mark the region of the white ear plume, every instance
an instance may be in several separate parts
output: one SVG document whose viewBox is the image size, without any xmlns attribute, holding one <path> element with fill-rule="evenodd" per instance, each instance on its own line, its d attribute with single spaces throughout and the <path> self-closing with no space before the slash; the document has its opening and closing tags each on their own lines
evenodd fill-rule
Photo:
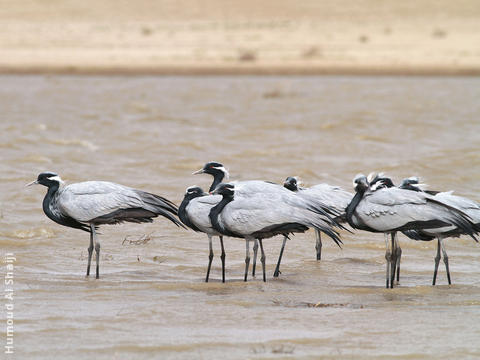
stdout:
<svg viewBox="0 0 480 360">
<path fill-rule="evenodd" d="M 226 168 L 222 166 L 220 167 L 214 167 L 214 168 L 219 170 L 223 172 L 225 177 L 225 180 L 229 180 L 229 173 L 226 169 Z"/>
<path fill-rule="evenodd" d="M 191 186 L 187 187 L 186 192 L 187 193 L 188 193 L 192 190 L 198 186 L 196 185 Z"/>
<path fill-rule="evenodd" d="M 367 177 L 368 184 L 369 183 L 370 183 L 378 176 L 382 175 L 381 173 L 379 174 L 375 172 L 371 172 Z"/>
<path fill-rule="evenodd" d="M 413 186 L 423 191 L 424 191 L 428 189 L 428 184 L 412 184 L 412 186 Z"/>
<path fill-rule="evenodd" d="M 48 179 L 53 181 L 57 181 L 61 184 L 63 184 L 64 183 L 62 179 L 61 180 L 60 176 L 56 175 L 56 176 L 49 177 Z"/>
</svg>

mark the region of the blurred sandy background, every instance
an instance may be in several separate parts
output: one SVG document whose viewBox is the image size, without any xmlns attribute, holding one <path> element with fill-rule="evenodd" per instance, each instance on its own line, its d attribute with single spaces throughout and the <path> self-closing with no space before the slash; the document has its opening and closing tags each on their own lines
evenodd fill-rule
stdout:
<svg viewBox="0 0 480 360">
<path fill-rule="evenodd" d="M 34 0 L 14 1 L 0 1 L 0 71 L 6 73 L 39 72 L 110 73 L 233 73 L 300 73 L 480 74 L 480 0 L 438 0 L 408 1 L 270 0 L 266 1 L 254 0 L 231 1 L 223 0 L 197 1 L 173 0 L 152 1 L 144 0 L 127 1 L 111 0 L 89 1 L 67 0 Z"/>
</svg>

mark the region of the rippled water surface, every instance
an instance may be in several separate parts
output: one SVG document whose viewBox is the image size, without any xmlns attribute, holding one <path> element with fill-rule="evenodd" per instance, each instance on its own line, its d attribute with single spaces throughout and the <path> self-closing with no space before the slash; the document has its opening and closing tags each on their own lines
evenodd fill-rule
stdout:
<svg viewBox="0 0 480 360">
<path fill-rule="evenodd" d="M 23 188 L 43 170 L 57 171 L 65 181 L 108 180 L 158 193 L 180 204 L 186 187 L 195 184 L 207 189 L 210 177 L 190 174 L 209 160 L 221 161 L 230 171 L 232 179 L 264 179 L 279 182 L 291 175 L 299 175 L 306 186 L 326 182 L 351 190 L 351 181 L 356 173 L 383 170 L 396 180 L 417 174 L 435 190 L 456 190 L 457 194 L 480 200 L 480 78 L 260 77 L 138 77 L 2 76 L 0 84 L 0 241 L 2 252 L 15 254 L 14 285 L 14 343 L 16 359 L 58 359 L 279 358 L 362 358 L 443 359 L 480 357 L 480 246 L 467 237 L 447 241 L 453 284 L 448 287 L 442 262 L 437 286 L 431 286 L 436 244 L 414 242 L 403 237 L 402 278 L 398 289 L 384 289 L 385 247 L 382 234 L 342 232 L 343 250 L 325 238 L 322 262 L 315 261 L 313 232 L 294 236 L 287 245 L 280 279 L 271 278 L 282 239 L 266 239 L 268 280 L 264 284 L 259 276 L 243 283 L 244 241 L 226 239 L 227 283 L 222 285 L 218 243 L 215 238 L 215 254 L 210 283 L 203 283 L 209 253 L 206 236 L 181 229 L 161 218 L 148 225 L 103 226 L 102 232 L 101 280 L 85 279 L 88 234 L 52 223 L 41 210 L 45 187 Z"/>
</svg>

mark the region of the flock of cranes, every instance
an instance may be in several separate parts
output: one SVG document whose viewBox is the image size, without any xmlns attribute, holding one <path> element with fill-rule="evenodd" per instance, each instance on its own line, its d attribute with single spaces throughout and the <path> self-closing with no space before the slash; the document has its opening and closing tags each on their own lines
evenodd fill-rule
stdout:
<svg viewBox="0 0 480 360">
<path fill-rule="evenodd" d="M 338 230 L 352 231 L 352 229 L 384 233 L 386 246 L 386 288 L 393 288 L 395 280 L 400 280 L 400 263 L 402 251 L 396 234 L 400 231 L 410 239 L 420 241 L 437 240 L 433 284 L 435 285 L 439 265 L 442 254 L 449 285 L 451 280 L 447 253 L 443 243 L 444 238 L 467 235 L 478 241 L 476 237 L 480 231 L 480 204 L 448 192 L 426 191 L 416 177 L 405 179 L 400 186 L 395 186 L 391 179 L 381 174 L 357 175 L 354 179 L 354 195 L 336 186 L 321 184 L 308 188 L 299 187 L 295 177 L 288 177 L 283 185 L 259 180 L 227 182 L 229 174 L 223 165 L 217 162 L 210 162 L 193 174 L 209 174 L 214 178 L 207 194 L 198 186 L 188 187 L 179 207 L 164 197 L 110 182 L 90 181 L 66 185 L 57 174 L 50 172 L 39 173 L 37 180 L 27 185 L 40 184 L 48 188 L 43 204 L 43 210 L 50 219 L 62 225 L 79 229 L 90 233 L 90 243 L 88 251 L 87 277 L 90 273 L 91 260 L 94 248 L 96 253 L 96 278 L 99 278 L 100 243 L 95 232 L 99 225 L 127 222 L 152 222 L 155 217 L 161 215 L 177 226 L 205 233 L 209 240 L 209 258 L 206 277 L 208 283 L 213 257 L 212 237 L 219 237 L 221 247 L 222 281 L 225 282 L 225 262 L 224 237 L 244 238 L 246 246 L 244 281 L 248 278 L 250 260 L 250 247 L 253 242 L 252 275 L 255 275 L 258 248 L 260 247 L 263 281 L 266 281 L 264 239 L 279 235 L 284 237 L 274 274 L 274 278 L 280 274 L 280 264 L 289 234 L 302 233 L 311 228 L 316 232 L 316 258 L 320 261 L 322 245 L 321 232 L 331 238 L 339 247 L 342 243 Z"/>
</svg>

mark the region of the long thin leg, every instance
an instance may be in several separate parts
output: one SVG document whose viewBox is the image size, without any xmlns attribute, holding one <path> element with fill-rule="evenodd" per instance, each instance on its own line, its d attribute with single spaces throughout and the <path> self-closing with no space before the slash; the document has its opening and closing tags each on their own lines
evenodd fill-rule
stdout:
<svg viewBox="0 0 480 360">
<path fill-rule="evenodd" d="M 392 246 L 391 255 L 391 269 L 390 288 L 393 288 L 394 286 L 395 274 L 396 270 L 397 258 L 396 246 L 395 237 L 395 232 L 391 232 L 391 248 Z"/>
<path fill-rule="evenodd" d="M 315 245 L 316 251 L 316 258 L 317 260 L 321 260 L 322 242 L 321 238 L 321 234 L 319 230 L 317 229 L 315 229 L 316 239 L 316 247 Z"/>
<path fill-rule="evenodd" d="M 288 238 L 285 234 L 284 237 L 278 260 L 277 263 L 274 273 L 273 277 L 278 277 L 280 273 L 280 269 L 279 271 L 281 261 L 286 243 L 286 242 Z"/>
<path fill-rule="evenodd" d="M 385 257 L 386 261 L 386 288 L 389 288 L 390 276 L 390 272 L 391 268 L 390 263 L 391 265 L 391 258 L 390 243 L 388 233 L 385 233 L 384 236 L 385 237 L 386 249 Z"/>
<path fill-rule="evenodd" d="M 263 281 L 266 282 L 266 274 L 265 263 L 266 257 L 264 252 L 262 240 L 260 238 L 258 241 L 260 245 L 261 253 L 262 273 L 263 271 Z"/>
<path fill-rule="evenodd" d="M 441 248 L 441 243 L 440 238 L 437 238 L 437 253 L 435 258 L 435 264 L 433 280 L 432 285 L 434 285 L 436 284 L 436 280 L 438 269 L 439 264 L 441 256 L 440 254 Z"/>
<path fill-rule="evenodd" d="M 258 251 L 258 240 L 256 239 L 254 240 L 253 253 L 253 257 L 252 272 L 252 276 L 255 276 L 256 264 L 257 255 Z"/>
<path fill-rule="evenodd" d="M 443 259 L 446 269 L 447 274 L 448 284 L 451 285 L 451 280 L 449 268 L 448 256 L 446 251 L 445 244 L 445 243 L 441 242 L 444 240 L 440 238 L 439 239 L 439 240 L 442 244 L 442 249 Z"/>
<path fill-rule="evenodd" d="M 205 282 L 208 282 L 211 268 L 212 261 L 214 256 L 212 242 L 212 236 L 210 235 L 208 235 L 209 243 L 209 260 L 206 277 Z"/>
<path fill-rule="evenodd" d="M 100 242 L 98 241 L 94 226 L 91 225 L 91 228 L 93 232 L 93 236 L 95 241 L 96 262 L 96 279 L 99 279 L 99 271 L 100 253 Z"/>
<path fill-rule="evenodd" d="M 244 280 L 246 283 L 248 275 L 248 271 L 250 260 L 250 254 L 249 247 L 250 239 L 245 239 L 246 241 L 246 252 L 245 265 L 245 269 Z"/>
<path fill-rule="evenodd" d="M 93 243 L 93 239 L 94 227 L 91 223 L 90 228 L 91 226 L 90 239 L 90 244 L 88 248 L 88 259 L 86 276 L 88 277 L 90 273 L 91 261 L 94 247 Z"/>
<path fill-rule="evenodd" d="M 395 238 L 396 256 L 397 257 L 396 264 L 397 262 L 396 271 L 397 283 L 399 283 L 400 275 L 400 265 L 402 253 L 402 250 L 399 243 L 398 238 L 396 232 L 395 234 Z"/>
<path fill-rule="evenodd" d="M 220 236 L 221 253 L 222 269 L 222 282 L 225 283 L 225 260 L 226 256 L 225 253 L 223 240 L 223 236 Z"/>
</svg>

